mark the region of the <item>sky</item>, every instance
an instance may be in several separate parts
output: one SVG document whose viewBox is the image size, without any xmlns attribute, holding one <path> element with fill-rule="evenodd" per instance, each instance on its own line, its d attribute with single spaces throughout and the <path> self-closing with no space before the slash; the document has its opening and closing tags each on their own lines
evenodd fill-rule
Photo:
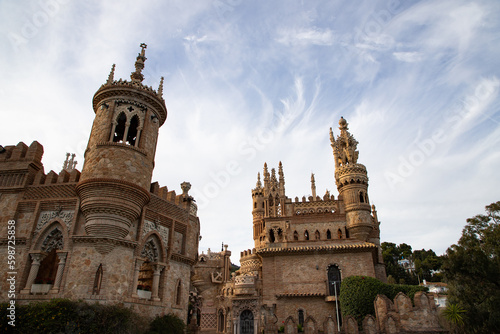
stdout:
<svg viewBox="0 0 500 334">
<path fill-rule="evenodd" d="M 348 122 L 350 131 L 358 141 L 359 161 L 368 168 L 370 201 L 377 206 L 382 242 L 407 243 L 416 249 L 432 249 L 439 255 L 459 239 L 467 218 L 484 213 L 485 206 L 500 199 L 500 2 L 448 0 L 436 1 L 354 1 L 224 0 L 136 1 L 0 0 L 0 82 L 1 120 L 0 146 L 39 141 L 44 147 L 44 171 L 60 172 L 67 151 L 75 154 L 80 171 L 94 115 L 91 98 L 108 77 L 112 64 L 116 64 L 115 78 L 130 79 L 141 42 L 147 43 L 144 84 L 158 88 L 161 75 L 165 77 L 164 96 L 168 111 L 167 121 L 160 129 L 153 180 L 181 194 L 181 182 L 191 182 L 201 224 L 200 251 L 220 251 L 222 243 L 228 244 L 232 262 L 239 265 L 239 252 L 253 247 L 251 191 L 265 162 L 273 169 L 282 161 L 288 198 L 311 195 L 310 176 L 314 172 L 318 196 L 328 190 L 338 197 L 334 176 L 334 161 L 329 139 L 329 127 L 338 135 L 338 121 L 342 115 Z"/>
</svg>

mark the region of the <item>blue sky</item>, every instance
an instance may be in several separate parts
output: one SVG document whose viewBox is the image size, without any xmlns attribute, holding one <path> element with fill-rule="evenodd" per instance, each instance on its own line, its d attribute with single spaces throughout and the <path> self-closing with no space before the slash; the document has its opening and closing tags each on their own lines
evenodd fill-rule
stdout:
<svg viewBox="0 0 500 334">
<path fill-rule="evenodd" d="M 0 76 L 0 94 L 2 119 L 1 146 L 37 140 L 44 146 L 45 172 L 60 171 L 66 152 L 76 152 L 80 170 L 93 118 L 91 98 L 107 77 L 112 64 L 116 64 L 115 78 L 129 79 L 141 42 L 148 43 L 144 83 L 157 88 L 161 76 L 165 77 L 164 95 L 169 114 L 160 132 L 153 179 L 179 192 L 182 181 L 189 181 L 198 204 L 202 238 L 199 250 L 219 250 L 223 241 L 233 252 L 232 261 L 238 264 L 239 252 L 252 247 L 251 191 L 265 162 L 275 168 L 283 161 L 287 195 L 292 198 L 310 195 L 310 173 L 315 173 L 318 193 L 322 195 L 327 189 L 337 196 L 332 152 L 328 134 L 330 126 L 338 135 L 338 119 L 343 115 L 359 144 L 359 162 L 367 166 L 370 180 L 369 193 L 381 221 L 381 241 L 411 244 L 414 249 L 433 248 L 439 255 L 458 240 L 466 219 L 484 211 L 484 206 L 499 199 L 500 135 L 500 3 L 496 1 L 245 1 L 241 0 L 173 1 L 88 1 L 75 3 L 65 0 L 20 1 L 4 0 L 0 2 Z"/>
</svg>

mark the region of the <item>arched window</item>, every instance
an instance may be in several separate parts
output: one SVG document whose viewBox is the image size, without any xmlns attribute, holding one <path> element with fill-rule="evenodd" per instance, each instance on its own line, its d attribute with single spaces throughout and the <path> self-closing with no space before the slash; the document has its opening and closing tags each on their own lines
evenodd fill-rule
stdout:
<svg viewBox="0 0 500 334">
<path fill-rule="evenodd" d="M 101 286 L 103 273 L 102 264 L 100 264 L 96 272 L 94 281 L 93 290 L 92 294 L 97 295 L 99 295 Z"/>
<path fill-rule="evenodd" d="M 254 208 L 257 208 L 257 204 L 258 203 L 254 202 Z"/>
<path fill-rule="evenodd" d="M 55 247 L 51 250 L 50 250 L 46 257 L 41 261 L 38 273 L 34 283 L 37 284 L 54 284 L 56 276 L 58 264 L 58 260 Z"/>
<path fill-rule="evenodd" d="M 317 229 L 315 233 L 315 238 L 316 240 L 320 240 L 320 233 Z"/>
<path fill-rule="evenodd" d="M 117 123 L 115 127 L 114 126 L 113 142 L 123 142 L 127 119 L 124 113 L 120 113 L 116 121 Z"/>
<path fill-rule="evenodd" d="M 342 239 L 342 232 L 340 228 L 338 230 L 338 239 Z"/>
<path fill-rule="evenodd" d="M 328 268 L 328 275 L 329 295 L 331 296 L 335 296 L 335 295 L 339 296 L 340 290 L 341 278 L 341 274 L 339 268 L 335 265 L 330 265 Z"/>
<path fill-rule="evenodd" d="M 127 135 L 126 142 L 128 144 L 134 146 L 136 142 L 138 131 L 139 121 L 139 117 L 138 119 L 137 115 L 134 115 L 131 120 Z"/>
<path fill-rule="evenodd" d="M 300 309 L 299 311 L 298 309 L 298 324 L 302 326 L 303 328 L 304 324 L 304 311 Z"/>
<path fill-rule="evenodd" d="M 347 227 L 345 227 L 345 237 L 348 238 L 349 238 L 349 229 L 348 231 Z"/>
<path fill-rule="evenodd" d="M 176 302 L 175 300 L 176 305 L 180 305 L 181 301 L 181 295 L 182 289 L 181 280 L 179 280 L 177 284 L 176 291 Z"/>
<path fill-rule="evenodd" d="M 309 240 L 309 234 L 307 230 L 306 230 L 304 234 L 305 240 Z"/>
<path fill-rule="evenodd" d="M 222 308 L 220 311 L 219 309 L 218 320 L 218 332 L 224 332 L 225 325 L 224 322 L 224 314 Z"/>
<path fill-rule="evenodd" d="M 293 235 L 293 239 L 294 241 L 298 241 L 299 240 L 298 233 L 297 231 L 294 231 Z"/>
<path fill-rule="evenodd" d="M 331 233 L 332 232 L 328 229 L 326 233 L 328 241 L 329 240 L 332 238 Z"/>
<path fill-rule="evenodd" d="M 240 315 L 240 333 L 243 334 L 253 334 L 254 332 L 254 317 L 252 311 L 248 310 L 244 310 Z"/>
</svg>

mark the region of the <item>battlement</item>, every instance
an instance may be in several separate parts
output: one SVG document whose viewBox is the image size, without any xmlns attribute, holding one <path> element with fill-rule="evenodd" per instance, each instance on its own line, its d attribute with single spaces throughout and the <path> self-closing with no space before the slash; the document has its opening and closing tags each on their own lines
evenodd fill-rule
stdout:
<svg viewBox="0 0 500 334">
<path fill-rule="evenodd" d="M 240 252 L 240 261 L 244 261 L 246 257 L 250 257 L 253 258 L 257 253 L 255 248 L 251 249 L 250 251 L 250 249 Z"/>
<path fill-rule="evenodd" d="M 180 185 L 183 189 L 183 193 L 178 195 L 176 194 L 175 190 L 169 191 L 167 186 L 160 187 L 159 182 L 151 183 L 150 192 L 151 193 L 166 201 L 184 209 L 188 209 L 190 212 L 190 214 L 196 216 L 197 214 L 197 206 L 193 198 L 188 193 L 190 187 L 190 183 L 185 182 Z"/>
<path fill-rule="evenodd" d="M 41 160 L 44 152 L 43 146 L 39 143 L 37 141 L 33 141 L 29 148 L 24 142 L 20 142 L 15 146 L 8 146 L 4 147 L 5 151 L 0 153 L 0 162 L 8 162 L 27 161 L 36 163 L 41 164 Z"/>
</svg>

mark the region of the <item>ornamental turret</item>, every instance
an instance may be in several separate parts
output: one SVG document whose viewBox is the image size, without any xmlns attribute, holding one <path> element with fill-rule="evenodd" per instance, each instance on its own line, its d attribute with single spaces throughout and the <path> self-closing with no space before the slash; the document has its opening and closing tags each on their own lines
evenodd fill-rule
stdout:
<svg viewBox="0 0 500 334">
<path fill-rule="evenodd" d="M 85 217 L 85 230 L 88 235 L 99 237 L 128 238 L 144 206 L 148 203 L 159 128 L 163 125 L 167 116 L 167 109 L 162 95 L 163 85 L 162 79 L 158 91 L 142 83 L 144 77 L 142 72 L 144 68 L 146 44 L 143 43 L 135 63 L 135 70 L 131 75 L 131 81 L 114 79 L 115 64 L 113 66 L 107 80 L 98 90 L 93 97 L 93 106 L 95 117 L 85 154 L 85 160 L 77 190 L 81 203 L 81 209 Z"/>
<path fill-rule="evenodd" d="M 342 116 L 339 122 L 340 135 L 335 139 L 331 127 L 330 129 L 330 137 L 335 163 L 335 177 L 336 183 L 339 193 L 339 198 L 342 198 L 345 206 L 346 218 L 346 226 L 351 237 L 355 238 L 362 241 L 367 241 L 374 228 L 374 223 L 371 214 L 371 208 L 369 202 L 367 190 L 368 186 L 368 180 L 366 168 L 364 165 L 357 163 L 359 153 L 357 150 L 358 141 L 348 132 L 348 123 Z"/>
</svg>

